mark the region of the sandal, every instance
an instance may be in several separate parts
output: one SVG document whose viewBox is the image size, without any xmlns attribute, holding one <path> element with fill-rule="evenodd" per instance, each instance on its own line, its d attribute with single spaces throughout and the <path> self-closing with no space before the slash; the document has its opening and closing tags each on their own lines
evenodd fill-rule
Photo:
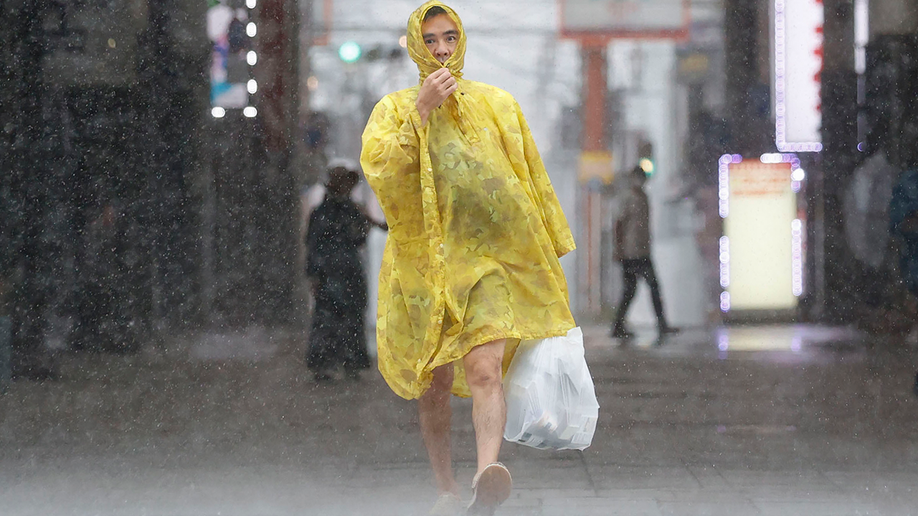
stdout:
<svg viewBox="0 0 918 516">
<path fill-rule="evenodd" d="M 492 516 L 497 507 L 509 498 L 512 487 L 512 478 L 507 468 L 502 463 L 491 463 L 475 477 L 472 483 L 472 499 L 468 507 L 468 515 L 475 515 Z"/>
<path fill-rule="evenodd" d="M 439 496 L 436 502 L 429 512 L 427 516 L 458 516 L 462 513 L 463 505 L 461 499 L 458 495 L 451 493 L 444 493 Z"/>
</svg>

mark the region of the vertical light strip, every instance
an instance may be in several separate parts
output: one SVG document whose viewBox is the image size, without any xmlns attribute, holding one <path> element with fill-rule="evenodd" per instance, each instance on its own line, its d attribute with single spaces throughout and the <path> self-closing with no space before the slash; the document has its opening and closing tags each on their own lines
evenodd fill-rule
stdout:
<svg viewBox="0 0 918 516">
<path fill-rule="evenodd" d="M 776 143 L 779 150 L 785 150 L 783 146 L 786 145 L 786 98 L 785 94 L 786 80 L 786 43 L 785 38 L 786 32 L 785 21 L 785 0 L 775 0 L 774 36 L 775 44 L 775 71 L 775 99 Z"/>
<path fill-rule="evenodd" d="M 722 312 L 727 312 L 730 308 L 730 296 L 727 290 L 730 283 L 730 263 L 729 240 L 728 236 L 722 236 L 719 241 L 719 268 L 720 284 L 723 290 L 720 296 L 720 308 Z"/>
<path fill-rule="evenodd" d="M 719 159 L 718 166 L 718 187 L 719 209 L 719 217 L 726 218 L 729 212 L 729 165 L 732 160 L 732 155 L 726 154 Z"/>
<path fill-rule="evenodd" d="M 718 182 L 719 214 L 721 218 L 726 218 L 729 213 L 729 166 L 733 163 L 738 163 L 742 161 L 742 157 L 738 155 L 725 154 L 721 156 L 718 162 Z M 723 290 L 720 295 L 720 301 L 719 305 L 722 312 L 727 313 L 730 309 L 730 295 L 727 289 L 730 283 L 730 261 L 729 238 L 725 235 L 719 239 L 719 274 L 720 284 Z"/>
<path fill-rule="evenodd" d="M 729 348 L 729 336 L 726 329 L 720 329 L 717 336 L 718 345 L 718 349 L 723 352 L 727 351 Z"/>
<path fill-rule="evenodd" d="M 729 311 L 731 306 L 730 303 L 730 296 L 729 292 L 723 291 L 720 296 L 720 307 L 721 311 L 725 313 Z"/>
<path fill-rule="evenodd" d="M 799 219 L 793 219 L 791 226 L 792 252 L 792 289 L 793 295 L 799 297 L 803 292 L 803 248 L 802 244 L 803 236 L 803 222 Z"/>
<path fill-rule="evenodd" d="M 864 74 L 866 69 L 866 46 L 869 41 L 869 0 L 854 0 L 854 28 L 855 50 L 855 70 L 857 74 Z"/>
<path fill-rule="evenodd" d="M 252 103 L 252 97 L 257 91 L 257 82 L 254 78 L 254 71 L 250 71 L 250 78 L 247 82 L 247 90 L 249 94 L 249 102 Z M 257 26 L 254 21 L 250 21 L 246 26 L 246 34 L 253 39 L 257 36 Z M 249 50 L 246 55 L 247 64 L 251 67 L 255 66 L 257 62 L 257 53 L 253 50 Z M 257 108 L 252 105 L 248 105 L 243 110 L 243 114 L 249 118 L 254 118 L 257 114 Z M 246 5 L 249 10 L 249 20 L 253 19 L 252 13 L 256 6 L 256 0 L 246 0 Z"/>
</svg>

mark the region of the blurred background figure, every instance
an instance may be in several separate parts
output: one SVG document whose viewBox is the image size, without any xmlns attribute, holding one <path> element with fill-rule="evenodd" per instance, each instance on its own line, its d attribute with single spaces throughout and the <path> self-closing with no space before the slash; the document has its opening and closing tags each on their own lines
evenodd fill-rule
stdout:
<svg viewBox="0 0 918 516">
<path fill-rule="evenodd" d="M 650 289 L 659 332 L 661 336 L 676 331 L 668 325 L 665 315 L 658 282 L 651 259 L 649 207 L 648 198 L 643 188 L 647 178 L 646 173 L 640 166 L 636 166 L 631 173 L 628 190 L 624 195 L 621 208 L 615 220 L 614 230 L 615 240 L 613 259 L 621 262 L 623 273 L 623 289 L 612 330 L 612 337 L 625 338 L 633 336 L 625 327 L 625 320 L 627 312 L 636 292 L 638 275 L 642 276 Z"/>
<path fill-rule="evenodd" d="M 386 229 L 386 225 L 372 221 L 357 204 L 350 199 L 350 194 L 359 181 L 359 173 L 341 166 L 330 169 L 324 201 L 310 214 L 306 238 L 306 274 L 310 281 L 315 303 L 312 319 L 307 364 L 318 382 L 332 380 L 332 374 L 340 365 L 348 378 L 357 380 L 360 370 L 368 368 L 370 364 L 367 348 L 364 319 L 368 300 L 366 276 L 360 250 L 365 245 L 371 224 Z"/>
<path fill-rule="evenodd" d="M 898 182 L 893 189 L 889 210 L 890 222 L 890 233 L 899 240 L 899 264 L 901 279 L 912 296 L 918 297 L 918 170 L 910 169 L 901 174 Z M 911 330 L 909 340 L 913 342 L 918 336 L 918 325 Z M 918 396 L 918 375 L 917 373 L 913 392 Z M 914 308 L 915 298 L 909 301 Z"/>
<path fill-rule="evenodd" d="M 11 366 L 10 362 L 11 358 L 10 337 L 10 321 L 8 315 L 8 309 L 6 295 L 8 287 L 4 269 L 0 266 L 0 393 L 3 393 L 8 387 L 11 380 Z"/>
<path fill-rule="evenodd" d="M 132 353 L 139 350 L 141 336 L 139 332 L 145 325 L 141 320 L 141 303 L 128 286 L 140 283 L 147 264 L 140 262 L 138 253 L 131 247 L 130 222 L 121 207 L 110 202 L 104 204 L 83 227 L 81 232 L 84 242 L 73 293 L 73 325 L 67 339 L 70 350 L 117 353 Z"/>
<path fill-rule="evenodd" d="M 900 275 L 905 286 L 911 294 L 918 296 L 918 170 L 908 170 L 901 174 L 897 185 L 893 189 L 889 212 L 890 222 L 890 233 L 898 239 Z"/>
</svg>

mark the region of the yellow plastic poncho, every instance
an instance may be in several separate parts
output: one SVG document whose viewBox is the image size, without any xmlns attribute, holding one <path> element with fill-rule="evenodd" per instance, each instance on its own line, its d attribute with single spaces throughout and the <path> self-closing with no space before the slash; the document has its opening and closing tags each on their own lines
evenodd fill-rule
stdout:
<svg viewBox="0 0 918 516">
<path fill-rule="evenodd" d="M 434 368 L 454 363 L 453 394 L 470 396 L 461 360 L 473 347 L 502 338 L 508 339 L 503 364 L 505 373 L 520 340 L 562 335 L 575 326 L 569 307 L 567 284 L 558 258 L 575 248 L 573 238 L 519 105 L 509 93 L 495 87 L 460 78 L 467 40 L 459 18 L 451 8 L 431 0 L 410 15 L 407 36 L 409 53 L 420 69 L 420 82 L 437 69 L 446 65 L 459 83 L 459 89 L 429 116 L 423 127 L 415 104 L 420 85 L 387 95 L 375 107 L 363 134 L 362 168 L 387 218 L 389 233 L 379 277 L 377 336 L 379 370 L 395 393 L 407 399 L 419 398 L 430 385 Z M 455 53 L 441 66 L 424 44 L 420 26 L 427 10 L 436 5 L 443 7 L 459 28 L 460 36 Z"/>
</svg>

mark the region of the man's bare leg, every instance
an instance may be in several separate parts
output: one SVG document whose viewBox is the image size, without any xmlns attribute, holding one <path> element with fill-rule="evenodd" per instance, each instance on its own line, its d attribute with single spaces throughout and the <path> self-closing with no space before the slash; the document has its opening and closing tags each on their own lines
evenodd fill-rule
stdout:
<svg viewBox="0 0 918 516">
<path fill-rule="evenodd" d="M 448 364 L 434 369 L 434 378 L 429 389 L 422 396 L 419 400 L 419 419 L 423 440 L 427 450 L 436 481 L 439 494 L 452 493 L 458 495 L 460 491 L 452 469 L 451 454 L 451 417 L 450 394 L 453 378 L 453 364 Z"/>
<path fill-rule="evenodd" d="M 477 472 L 481 472 L 489 464 L 497 462 L 506 422 L 506 408 L 502 386 L 502 363 L 506 340 L 502 339 L 473 348 L 464 358 L 464 363 L 467 381 L 473 398 L 473 425 L 475 430 L 477 447 Z"/>
</svg>

